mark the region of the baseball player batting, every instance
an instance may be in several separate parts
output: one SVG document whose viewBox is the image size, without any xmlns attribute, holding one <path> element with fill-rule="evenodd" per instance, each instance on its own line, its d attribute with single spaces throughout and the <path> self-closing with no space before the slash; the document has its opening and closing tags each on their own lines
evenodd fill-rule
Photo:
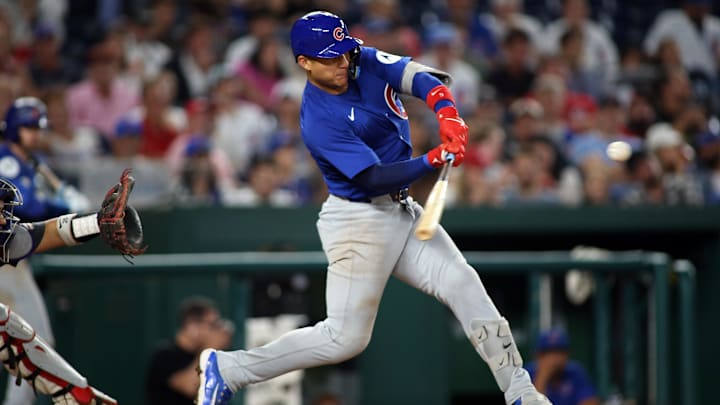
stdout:
<svg viewBox="0 0 720 405">
<path fill-rule="evenodd" d="M 507 322 L 497 310 L 476 273 L 441 226 L 433 238 L 423 242 L 412 235 L 423 209 L 406 194 L 411 182 L 442 166 L 454 155 L 453 166 L 463 162 L 468 129 L 456 109 L 452 94 L 446 86 L 450 79 L 448 74 L 405 58 L 362 45 L 362 41 L 350 36 L 343 20 L 327 12 L 315 11 L 295 21 L 291 31 L 291 45 L 298 64 L 308 74 L 300 115 L 303 140 L 322 172 L 330 194 L 320 210 L 317 228 L 329 264 L 326 282 L 327 318 L 313 326 L 295 330 L 262 347 L 229 352 L 207 349 L 202 352 L 198 366 L 201 382 L 198 394 L 198 405 L 227 404 L 235 392 L 247 385 L 269 379 L 293 370 L 340 362 L 358 355 L 369 343 L 382 294 L 391 275 L 436 298 L 451 308 L 472 344 L 491 370 L 508 404 L 549 405 L 549 401 L 535 389 L 526 371 Z M 424 100 L 438 117 L 441 144 L 424 155 L 413 159 L 407 116 L 397 93 L 409 94 Z"/>
</svg>

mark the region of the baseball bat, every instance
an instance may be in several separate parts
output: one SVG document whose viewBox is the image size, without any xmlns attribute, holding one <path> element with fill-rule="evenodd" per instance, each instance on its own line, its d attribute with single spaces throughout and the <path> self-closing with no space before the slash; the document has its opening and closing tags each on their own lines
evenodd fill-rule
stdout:
<svg viewBox="0 0 720 405">
<path fill-rule="evenodd" d="M 36 160 L 36 171 L 45 178 L 52 190 L 55 192 L 59 191 L 63 186 L 64 182 L 52 171 L 52 169 L 43 162 Z"/>
<path fill-rule="evenodd" d="M 422 214 L 416 227 L 415 234 L 418 239 L 423 241 L 431 239 L 434 235 L 437 229 L 444 208 L 447 190 L 448 180 L 449 174 L 455 157 L 451 155 L 448 159 L 443 167 L 441 172 L 428 197 Z"/>
</svg>

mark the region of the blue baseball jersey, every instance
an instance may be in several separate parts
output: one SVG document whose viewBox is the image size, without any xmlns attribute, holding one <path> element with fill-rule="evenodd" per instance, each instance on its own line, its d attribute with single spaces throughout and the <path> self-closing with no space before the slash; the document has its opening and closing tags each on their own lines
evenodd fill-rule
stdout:
<svg viewBox="0 0 720 405">
<path fill-rule="evenodd" d="M 548 384 L 546 395 L 553 405 L 576 405 L 585 400 L 596 396 L 595 390 L 582 366 L 579 363 L 569 360 L 559 382 Z M 537 364 L 533 362 L 526 367 L 533 381 L 534 381 L 537 369 Z"/>
<path fill-rule="evenodd" d="M 17 187 L 23 198 L 23 205 L 15 208 L 14 215 L 18 217 L 24 222 L 41 221 L 69 213 L 69 207 L 63 201 L 52 198 L 40 190 L 36 181 L 36 172 L 33 166 L 25 162 L 13 153 L 10 149 L 7 144 L 0 144 L 0 176 L 5 178 L 11 182 Z"/>
<path fill-rule="evenodd" d="M 359 71 L 358 78 L 350 80 L 347 91 L 339 95 L 329 94 L 308 81 L 303 94 L 300 116 L 301 133 L 305 143 L 320 169 L 331 194 L 354 200 L 362 200 L 384 194 L 383 190 L 367 190 L 352 180 L 357 174 L 378 163 L 386 164 L 410 159 L 412 154 L 408 117 L 398 95 L 404 69 L 411 58 L 389 54 L 370 47 L 362 47 L 358 65 Z"/>
</svg>

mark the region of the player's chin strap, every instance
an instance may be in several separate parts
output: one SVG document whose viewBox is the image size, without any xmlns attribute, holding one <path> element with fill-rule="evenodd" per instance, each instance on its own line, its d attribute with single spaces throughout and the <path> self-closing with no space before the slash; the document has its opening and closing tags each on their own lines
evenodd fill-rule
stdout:
<svg viewBox="0 0 720 405">
<path fill-rule="evenodd" d="M 505 318 L 490 321 L 478 319 L 471 320 L 471 340 L 477 351 L 489 367 L 500 389 L 504 392 L 507 403 L 513 403 L 523 395 L 530 392 L 535 392 L 526 371 L 522 368 L 523 361 L 512 335 L 509 324 Z"/>
<path fill-rule="evenodd" d="M 80 405 L 117 405 L 115 400 L 88 385 L 86 379 L 75 370 L 49 345 L 41 338 L 36 335 L 34 330 L 22 317 L 11 311 L 9 307 L 0 302 L 0 359 L 11 374 L 16 377 L 18 385 L 25 378 L 36 393 L 51 395 L 55 404 Z"/>
</svg>

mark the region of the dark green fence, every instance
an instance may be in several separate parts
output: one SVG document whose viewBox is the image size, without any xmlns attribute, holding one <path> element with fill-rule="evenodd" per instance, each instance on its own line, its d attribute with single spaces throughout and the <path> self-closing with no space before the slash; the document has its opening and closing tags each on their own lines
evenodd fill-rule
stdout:
<svg viewBox="0 0 720 405">
<path fill-rule="evenodd" d="M 33 260 L 37 274 L 48 281 L 47 295 L 59 346 L 97 384 L 116 395 L 123 403 L 141 403 L 145 359 L 158 339 L 172 332 L 174 308 L 184 296 L 201 293 L 213 296 L 239 326 L 250 312 L 249 299 L 252 278 L 272 274 L 323 273 L 327 263 L 322 252 L 242 252 L 237 253 L 173 254 L 149 254 L 136 258 L 134 266 L 130 266 L 117 256 L 91 255 L 42 255 Z M 586 326 L 592 329 L 594 351 L 589 360 L 601 395 L 606 398 L 614 385 L 622 385 L 623 394 L 641 403 L 670 404 L 671 347 L 669 278 L 673 267 L 665 254 L 637 252 L 614 253 L 603 259 L 579 260 L 564 252 L 466 252 L 467 260 L 485 277 L 506 277 L 521 275 L 526 281 L 527 322 L 511 320 L 517 330 L 529 337 L 523 341 L 527 358 L 527 344 L 537 332 L 541 307 L 538 278 L 545 274 L 558 275 L 576 267 L 595 273 L 596 287 L 592 313 L 594 317 Z M 361 360 L 362 404 L 449 404 L 456 387 L 452 380 L 453 369 L 462 368 L 462 361 L 449 354 L 448 313 L 438 304 L 417 292 L 411 293 L 391 284 L 385 297 L 373 343 Z M 651 277 L 648 327 L 652 340 L 635 333 L 618 342 L 612 338 L 613 320 L 608 279 L 610 275 L 634 278 Z M 674 328 L 686 366 L 672 377 L 691 382 L 694 357 L 690 355 L 693 325 L 691 314 L 692 290 L 692 271 L 685 262 L 676 306 L 681 309 L 685 328 Z M 488 373 L 474 374 L 475 369 L 485 367 L 476 355 L 472 366 L 462 372 L 478 375 L 474 390 L 498 391 Z M 610 354 L 613 347 L 620 348 L 625 345 L 648 350 L 625 353 L 622 376 L 613 373 Z M 636 302 L 625 302 L 624 310 L 632 318 L 637 317 Z M 241 348 L 244 336 L 240 327 L 233 346 Z M 693 394 L 684 388 L 677 394 L 690 399 Z M 650 359 L 649 367 L 640 367 L 640 358 Z M 402 338 L 404 330 L 412 341 Z"/>
</svg>

